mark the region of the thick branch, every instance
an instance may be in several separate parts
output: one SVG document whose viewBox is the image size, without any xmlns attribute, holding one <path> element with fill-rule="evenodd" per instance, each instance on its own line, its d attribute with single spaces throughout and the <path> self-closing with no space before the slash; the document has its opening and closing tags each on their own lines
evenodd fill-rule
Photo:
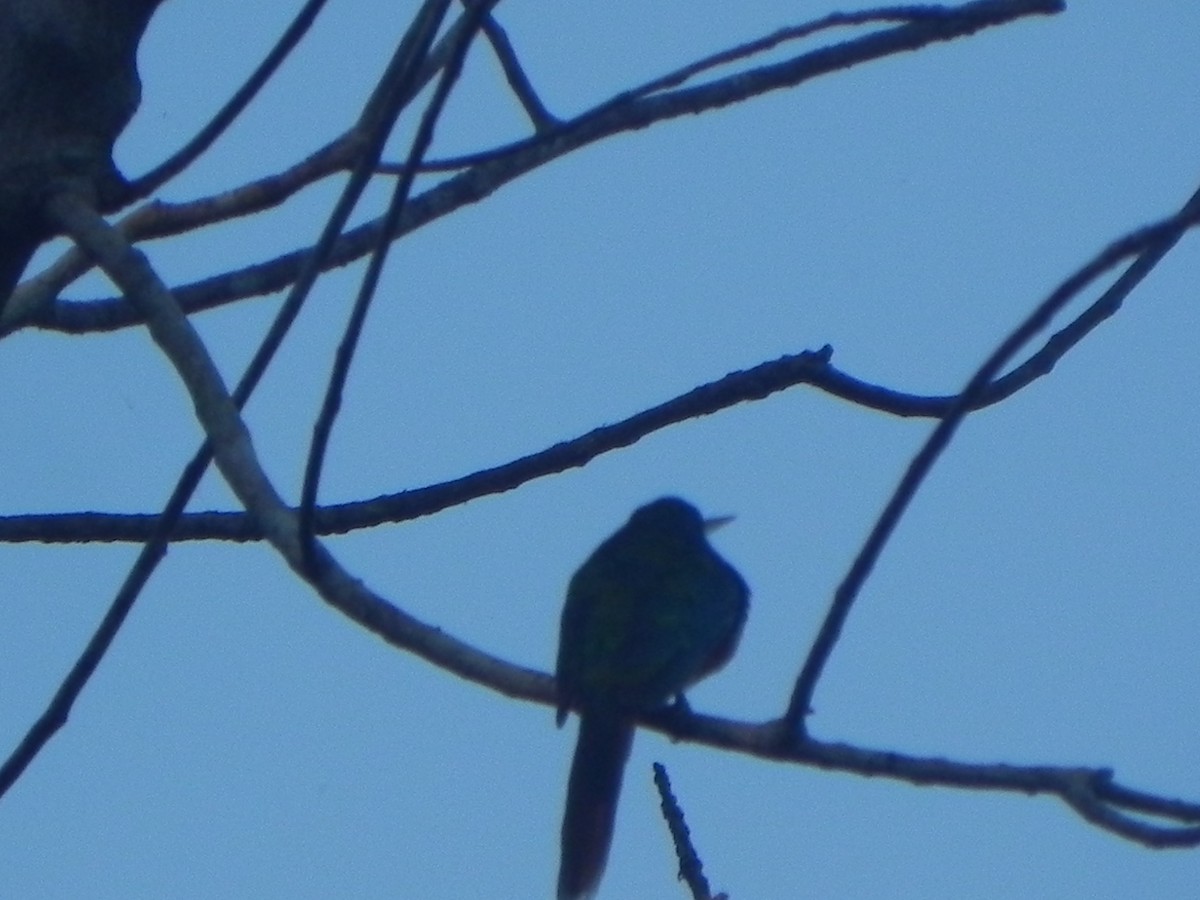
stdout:
<svg viewBox="0 0 1200 900">
<path fill-rule="evenodd" d="M 112 161 L 112 146 L 139 104 L 140 92 L 135 50 L 159 0 L 118 0 L 99 4 L 93 0 L 6 0 L 0 6 L 0 174 L 0 308 L 38 245 L 54 233 L 53 224 L 42 215 L 42 202 L 57 181 L 69 177 L 103 209 L 112 209 L 123 191 L 124 181 Z"/>
</svg>

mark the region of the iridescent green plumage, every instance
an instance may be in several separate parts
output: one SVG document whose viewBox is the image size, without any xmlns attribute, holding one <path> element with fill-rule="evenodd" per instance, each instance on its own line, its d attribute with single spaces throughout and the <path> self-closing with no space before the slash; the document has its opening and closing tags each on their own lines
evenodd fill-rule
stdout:
<svg viewBox="0 0 1200 900">
<path fill-rule="evenodd" d="M 670 496 L 643 506 L 590 556 L 571 579 L 562 617 L 556 676 L 559 694 L 558 721 L 561 726 L 570 707 L 581 711 L 580 732 L 570 777 L 562 833 L 562 856 L 558 886 L 559 900 L 574 900 L 594 894 L 606 861 L 623 770 L 633 737 L 632 715 L 658 707 L 722 665 L 732 656 L 746 616 L 749 591 L 739 574 L 707 543 L 706 529 L 717 522 L 706 523 L 694 506 Z"/>
</svg>

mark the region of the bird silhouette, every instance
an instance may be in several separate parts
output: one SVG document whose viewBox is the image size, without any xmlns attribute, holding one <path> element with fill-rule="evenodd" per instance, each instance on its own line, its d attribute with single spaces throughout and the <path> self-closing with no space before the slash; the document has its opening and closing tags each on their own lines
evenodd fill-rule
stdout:
<svg viewBox="0 0 1200 900">
<path fill-rule="evenodd" d="M 728 517 L 706 521 L 692 504 L 675 497 L 663 497 L 637 509 L 628 521 L 593 552 L 571 579 L 563 609 L 556 672 L 558 695 L 557 723 L 561 726 L 572 707 L 580 713 L 579 735 L 569 777 L 561 837 L 561 859 L 557 890 L 558 900 L 581 900 L 595 895 L 607 860 L 622 779 L 634 733 L 633 716 L 659 707 L 697 681 L 723 666 L 733 654 L 747 614 L 749 591 L 740 574 L 709 545 L 706 532 L 728 521 Z"/>
</svg>

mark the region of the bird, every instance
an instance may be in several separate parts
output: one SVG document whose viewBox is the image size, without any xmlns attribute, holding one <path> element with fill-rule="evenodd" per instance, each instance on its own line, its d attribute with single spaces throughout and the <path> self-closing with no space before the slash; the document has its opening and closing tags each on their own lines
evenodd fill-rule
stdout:
<svg viewBox="0 0 1200 900">
<path fill-rule="evenodd" d="M 704 519 L 696 507 L 677 497 L 662 497 L 636 509 L 627 522 L 600 545 L 570 579 L 562 614 L 556 667 L 557 723 L 561 728 L 570 709 L 579 711 L 580 725 L 569 777 L 561 834 L 561 856 L 557 887 L 557 900 L 583 900 L 594 896 L 606 865 L 625 765 L 632 745 L 635 715 L 662 707 L 694 683 L 720 668 L 732 657 L 748 614 L 749 590 L 741 575 L 710 546 L 706 534 L 733 517 Z"/>
</svg>

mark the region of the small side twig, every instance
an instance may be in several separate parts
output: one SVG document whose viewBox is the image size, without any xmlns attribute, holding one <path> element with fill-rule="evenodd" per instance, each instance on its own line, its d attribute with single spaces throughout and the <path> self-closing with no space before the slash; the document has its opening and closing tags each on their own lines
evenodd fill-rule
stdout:
<svg viewBox="0 0 1200 900">
<path fill-rule="evenodd" d="M 353 358 L 392 243 L 389 236 L 395 231 L 407 203 L 418 166 L 433 139 L 435 126 L 460 75 L 468 51 L 478 31 L 480 17 L 498 0 L 484 0 L 476 6 L 470 4 L 465 15 L 466 26 L 456 32 L 458 41 L 445 66 L 433 97 L 422 115 L 402 176 L 395 186 L 376 247 L 372 254 L 336 355 L 322 406 L 315 422 L 306 464 L 299 514 L 302 545 L 309 549 L 314 535 L 313 519 L 323 464 Z M 397 97 L 405 97 L 410 83 L 419 75 L 422 56 L 414 58 L 407 70 L 397 73 L 398 83 L 394 90 Z M 380 134 L 361 164 L 364 170 L 374 166 L 384 143 Z M 436 30 L 430 29 L 424 54 L 432 42 Z M 399 103 L 394 112 L 399 114 Z"/>
<path fill-rule="evenodd" d="M 662 812 L 671 835 L 679 865 L 679 879 L 686 883 L 694 900 L 720 900 L 712 896 L 710 887 L 703 872 L 703 865 L 692 843 L 690 831 L 685 821 L 684 814 L 673 793 L 666 769 L 663 764 L 656 762 L 653 765 L 654 781 L 659 794 Z"/>
<path fill-rule="evenodd" d="M 482 29 L 499 61 L 508 84 L 525 111 L 536 133 L 542 133 L 553 129 L 560 124 L 560 120 L 551 113 L 542 102 L 524 69 L 506 32 L 493 15 L 489 14 L 483 18 Z"/>
</svg>

